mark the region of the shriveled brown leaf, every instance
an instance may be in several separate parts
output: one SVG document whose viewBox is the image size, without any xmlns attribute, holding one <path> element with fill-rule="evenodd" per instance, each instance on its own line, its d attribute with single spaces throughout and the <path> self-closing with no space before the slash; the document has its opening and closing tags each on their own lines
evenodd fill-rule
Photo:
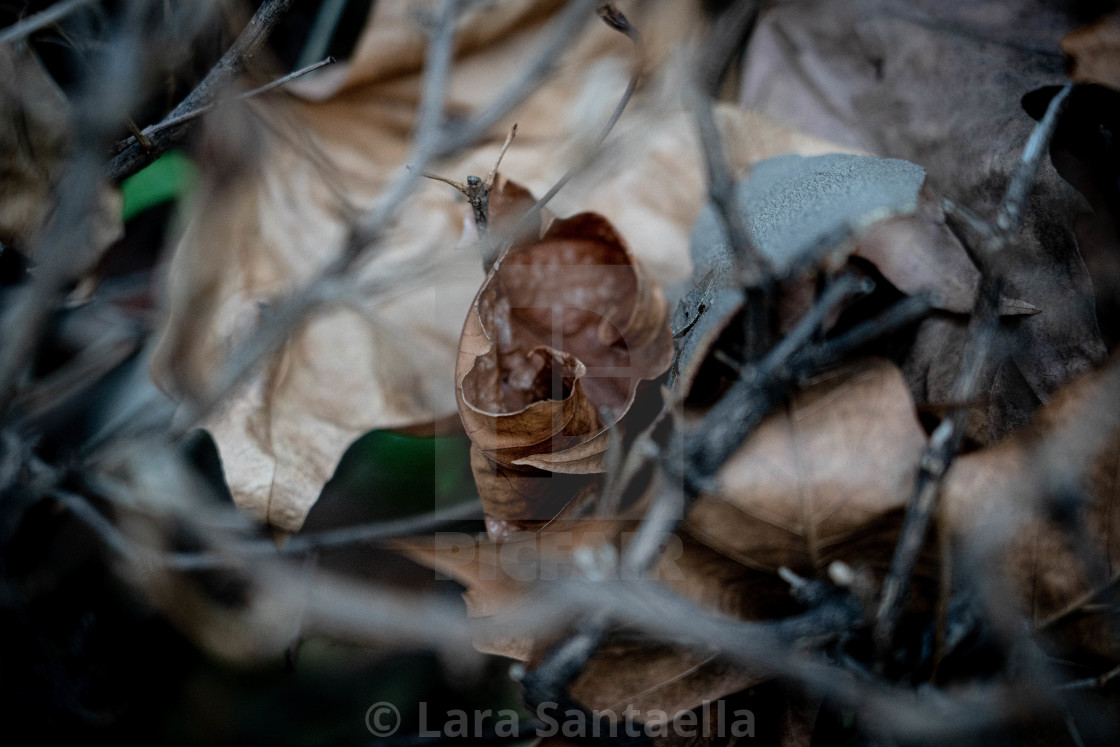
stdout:
<svg viewBox="0 0 1120 747">
<path fill-rule="evenodd" d="M 672 349 L 665 302 L 657 285 L 649 280 L 614 229 L 602 216 L 586 213 L 553 222 L 540 240 L 517 243 L 496 263 L 467 317 L 460 348 L 456 382 L 460 414 L 477 455 L 472 461 L 486 514 L 498 519 L 551 519 L 574 494 L 569 483 L 550 484 L 551 473 L 582 475 L 603 472 L 602 455 L 608 444 L 608 429 L 620 421 L 632 405 L 639 383 L 657 377 L 668 367 Z"/>
<path fill-rule="evenodd" d="M 898 513 L 909 497 L 926 440 L 900 371 L 885 361 L 870 361 L 833 374 L 792 396 L 788 411 L 772 414 L 728 462 L 719 474 L 719 488 L 699 501 L 687 517 L 686 529 L 701 541 L 745 566 L 772 572 L 783 566 L 802 572 L 814 572 L 839 559 L 873 564 L 889 557 L 898 525 Z"/>
<path fill-rule="evenodd" d="M 73 139 L 72 123 L 69 102 L 36 57 L 28 49 L 16 50 L 6 45 L 0 48 L 0 241 L 25 252 L 34 250 L 34 239 L 51 215 L 60 181 L 65 174 Z M 90 237 L 91 241 L 90 256 L 94 257 L 123 233 L 120 192 L 103 185 L 89 185 L 96 195 L 96 208 L 91 215 Z"/>
<path fill-rule="evenodd" d="M 1061 40 L 1061 49 L 1066 57 L 1069 77 L 1076 83 L 1097 83 L 1120 91 L 1120 14 L 1113 13 L 1087 26 L 1070 31 Z"/>
<path fill-rule="evenodd" d="M 912 214 L 887 218 L 875 223 L 860 237 L 854 255 L 868 260 L 898 289 L 908 294 L 927 293 L 934 308 L 964 314 L 971 313 L 975 303 L 980 280 L 980 273 L 957 238 L 949 229 L 938 196 L 924 183 Z M 1000 313 L 1007 316 L 1036 313 L 1040 310 L 1026 300 L 1002 298 Z"/>
</svg>

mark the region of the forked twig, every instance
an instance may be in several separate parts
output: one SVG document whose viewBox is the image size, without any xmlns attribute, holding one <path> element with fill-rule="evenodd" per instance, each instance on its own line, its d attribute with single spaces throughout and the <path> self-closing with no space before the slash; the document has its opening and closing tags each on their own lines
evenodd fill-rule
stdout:
<svg viewBox="0 0 1120 747">
<path fill-rule="evenodd" d="M 489 198 L 499 166 L 516 134 L 518 125 L 514 123 L 489 174 L 484 180 L 472 175 L 468 176 L 465 184 L 430 172 L 423 172 L 424 177 L 450 185 L 466 197 L 471 206 L 476 227 L 480 240 L 487 244 L 489 220 Z M 485 258 L 488 253 L 484 251 L 484 269 L 488 271 L 493 259 L 487 262 Z"/>
<path fill-rule="evenodd" d="M 1051 101 L 1045 116 L 1035 127 L 1012 173 L 1009 185 L 994 220 L 986 226 L 971 212 L 964 213 L 970 225 L 983 236 L 982 246 L 971 253 L 983 275 L 969 327 L 969 335 L 952 392 L 953 402 L 969 402 L 975 398 L 980 377 L 998 332 L 1000 291 L 1002 287 L 1006 250 L 1016 238 L 1022 223 L 1023 205 L 1036 177 L 1039 166 L 1057 124 L 1058 117 L 1072 87 L 1068 85 Z M 908 587 L 937 504 L 937 499 L 943 477 L 959 451 L 967 421 L 968 409 L 959 406 L 949 413 L 934 432 L 921 460 L 915 488 L 906 510 L 906 515 L 876 615 L 874 638 L 880 658 L 889 650 Z"/>
<path fill-rule="evenodd" d="M 289 7 L 291 0 L 264 0 L 230 48 L 199 84 L 163 121 L 173 121 L 212 104 L 220 92 L 242 72 L 248 60 L 261 48 Z M 155 160 L 185 135 L 183 125 L 189 120 L 183 120 L 176 125 L 164 128 L 153 137 L 147 147 L 134 140 L 105 167 L 105 177 L 114 181 L 120 180 L 137 172 Z"/>
<path fill-rule="evenodd" d="M 212 111 L 220 106 L 221 102 L 213 102 L 199 107 L 176 117 L 169 117 L 156 124 L 144 129 L 133 132 L 134 138 L 139 141 L 142 147 L 149 151 L 154 147 L 150 139 L 153 136 L 191 121 Z M 329 57 L 316 63 L 292 72 L 259 87 L 232 97 L 237 101 L 250 99 L 282 86 L 300 77 L 335 63 L 335 58 Z M 116 145 L 117 152 L 124 150 L 134 139 L 126 139 Z"/>
</svg>

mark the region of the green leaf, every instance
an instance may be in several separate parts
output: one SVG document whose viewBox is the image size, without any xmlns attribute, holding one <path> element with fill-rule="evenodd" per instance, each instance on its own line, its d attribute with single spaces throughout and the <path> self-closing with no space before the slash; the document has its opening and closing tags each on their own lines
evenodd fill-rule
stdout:
<svg viewBox="0 0 1120 747">
<path fill-rule="evenodd" d="M 181 151 L 173 150 L 165 154 L 147 167 L 122 182 L 123 206 L 123 219 L 127 221 L 148 209 L 168 201 L 179 199 L 188 193 L 194 184 L 196 173 L 194 165 Z"/>
</svg>

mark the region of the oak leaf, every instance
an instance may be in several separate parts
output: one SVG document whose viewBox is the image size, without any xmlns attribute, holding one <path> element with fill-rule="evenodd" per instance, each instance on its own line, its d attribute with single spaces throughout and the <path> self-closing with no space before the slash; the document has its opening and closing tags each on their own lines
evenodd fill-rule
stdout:
<svg viewBox="0 0 1120 747">
<path fill-rule="evenodd" d="M 1095 655 L 1120 660 L 1120 648 L 1116 644 L 1112 617 L 1107 605 L 1094 604 L 1120 571 L 1116 559 L 1120 550 L 1120 470 L 1120 370 L 1115 353 L 1106 366 L 1082 376 L 1061 388 L 1022 430 L 998 445 L 959 458 L 946 477 L 942 498 L 946 528 L 975 558 L 998 562 L 975 566 L 975 573 L 999 574 L 1001 588 L 1010 589 L 1023 614 L 1054 642 L 1082 656 Z"/>
<path fill-rule="evenodd" d="M 202 161 L 222 166 L 203 180 L 168 274 L 167 315 L 152 371 L 162 387 L 187 402 L 209 399 L 222 369 L 274 307 L 337 257 L 351 217 L 372 205 L 407 157 L 419 98 L 426 36 L 407 2 L 375 3 L 352 63 L 328 69 L 320 79 L 293 84 L 300 98 L 263 98 L 214 112 L 208 142 L 227 141 L 220 157 Z M 202 422 L 215 438 L 234 500 L 249 513 L 288 532 L 298 529 L 346 447 L 360 434 L 374 428 L 435 428 L 456 417 L 455 364 L 463 314 L 485 277 L 468 210 L 445 185 L 424 184 L 403 206 L 354 284 L 371 289 L 317 314 Z M 667 288 L 688 278 L 687 236 L 704 200 L 704 173 L 690 112 L 682 111 L 667 58 L 697 27 L 702 15 L 692 3 L 660 3 L 626 10 L 646 39 L 649 93 L 632 103 L 588 171 L 575 177 L 550 204 L 563 216 L 592 210 L 606 217 L 627 240 L 649 274 Z M 442 175 L 487 174 L 510 121 L 518 121 L 520 134 L 502 165 L 539 195 L 551 187 L 586 150 L 590 122 L 604 122 L 630 77 L 631 44 L 617 32 L 592 22 L 557 62 L 555 74 L 492 132 L 491 140 L 437 167 Z M 561 5 L 504 1 L 470 7 L 462 25 L 447 94 L 447 111 L 464 116 L 481 108 L 516 76 Z M 734 167 L 790 151 L 812 155 L 836 151 L 838 146 L 779 127 L 759 115 L 722 104 L 715 112 Z"/>
</svg>

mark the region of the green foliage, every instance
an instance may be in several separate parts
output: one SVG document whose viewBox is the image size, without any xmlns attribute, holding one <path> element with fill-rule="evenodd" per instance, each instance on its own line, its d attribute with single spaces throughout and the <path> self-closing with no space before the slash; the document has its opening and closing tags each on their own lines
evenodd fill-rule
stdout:
<svg viewBox="0 0 1120 747">
<path fill-rule="evenodd" d="M 196 167 L 182 151 L 173 150 L 167 153 L 147 167 L 122 183 L 123 207 L 123 219 L 127 221 L 146 210 L 162 203 L 182 198 L 192 190 L 196 177 Z"/>
</svg>

